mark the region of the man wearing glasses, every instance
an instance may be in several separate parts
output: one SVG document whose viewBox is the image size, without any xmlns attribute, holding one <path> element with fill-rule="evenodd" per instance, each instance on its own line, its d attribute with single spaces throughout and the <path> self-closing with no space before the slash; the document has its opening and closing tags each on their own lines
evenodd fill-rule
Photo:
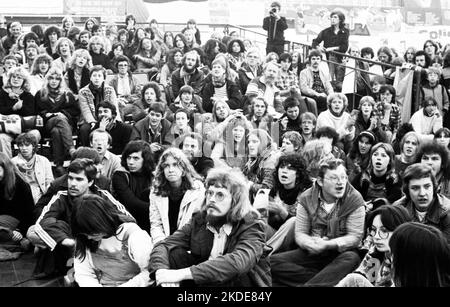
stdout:
<svg viewBox="0 0 450 307">
<path fill-rule="evenodd" d="M 344 277 L 355 269 L 360 262 L 360 258 L 356 250 L 364 234 L 364 222 L 365 216 L 364 201 L 360 193 L 349 184 L 346 170 L 343 160 L 332 158 L 321 162 L 320 166 L 319 175 L 315 184 L 301 195 L 298 201 L 297 214 L 295 225 L 295 240 L 299 248 L 295 250 L 272 255 L 271 264 L 273 284 L 279 286 L 334 286 Z"/>
<path fill-rule="evenodd" d="M 182 281 L 183 285 L 240 287 L 245 286 L 271 286 L 269 262 L 265 256 L 269 249 L 265 250 L 265 225 L 259 214 L 249 201 L 248 189 L 245 178 L 239 173 L 222 169 L 215 169 L 210 171 L 206 180 L 206 198 L 199 212 L 193 215 L 192 221 L 157 245 L 152 251 L 149 269 L 151 278 L 156 280 L 157 286 L 179 286 Z"/>
<path fill-rule="evenodd" d="M 123 107 L 139 98 L 140 84 L 139 80 L 131 74 L 130 64 L 130 60 L 125 56 L 118 56 L 116 63 L 116 68 L 118 72 L 109 82 L 109 86 L 113 87 L 117 95 L 119 105 Z"/>
</svg>

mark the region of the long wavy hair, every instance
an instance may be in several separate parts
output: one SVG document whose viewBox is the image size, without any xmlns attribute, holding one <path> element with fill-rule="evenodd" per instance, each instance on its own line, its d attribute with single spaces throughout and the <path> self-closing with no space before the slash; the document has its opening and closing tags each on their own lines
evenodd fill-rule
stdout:
<svg viewBox="0 0 450 307">
<path fill-rule="evenodd" d="M 154 174 L 153 187 L 153 192 L 159 196 L 168 197 L 168 193 L 170 192 L 170 185 L 165 176 L 164 171 L 164 166 L 166 161 L 168 157 L 171 157 L 177 161 L 180 167 L 183 171 L 182 179 L 182 183 L 180 189 L 183 191 L 191 190 L 195 188 L 195 180 L 201 180 L 201 178 L 195 170 L 191 163 L 183 152 L 183 151 L 177 148 L 172 147 L 163 152 L 156 167 Z"/>
<path fill-rule="evenodd" d="M 242 172 L 235 170 L 231 170 L 227 168 L 211 169 L 206 179 L 205 188 L 207 189 L 212 186 L 225 189 L 231 193 L 231 207 L 227 214 L 227 222 L 233 224 L 237 223 L 245 217 L 250 215 L 257 220 L 260 216 L 259 212 L 254 208 L 250 202 L 249 194 L 248 183 Z M 205 215 L 208 208 L 208 204 L 206 198 L 200 210 Z"/>
<path fill-rule="evenodd" d="M 87 194 L 82 197 L 81 202 L 74 205 L 72 213 L 71 222 L 72 233 L 76 240 L 75 256 L 83 260 L 85 259 L 87 249 L 91 252 L 96 252 L 99 246 L 100 242 L 88 239 L 87 235 L 92 235 L 105 234 L 105 239 L 115 236 L 117 237 L 122 231 L 118 229 L 123 223 L 136 222 L 133 218 L 120 212 L 116 206 L 97 195 Z"/>
<path fill-rule="evenodd" d="M 43 62 L 47 62 L 50 68 L 51 65 L 53 61 L 52 57 L 45 53 L 44 53 L 36 56 L 36 57 L 31 68 L 31 75 L 36 75 L 40 73 L 39 65 Z"/>
<path fill-rule="evenodd" d="M 85 63 L 85 68 L 90 69 L 93 65 L 92 58 L 88 50 L 82 49 L 78 49 L 74 51 L 74 52 L 69 63 L 69 66 L 71 69 L 75 69 L 76 67 L 76 61 L 78 57 L 84 57 L 87 61 L 86 65 Z"/>
<path fill-rule="evenodd" d="M 44 84 L 40 91 L 40 95 L 42 100 L 44 100 L 48 99 L 48 95 L 50 90 L 49 81 L 50 77 L 55 76 L 60 80 L 59 86 L 56 90 L 59 96 L 67 92 L 68 89 L 64 80 L 64 76 L 62 70 L 59 68 L 54 66 L 49 69 L 49 70 L 46 75 L 45 78 Z"/>
<path fill-rule="evenodd" d="M 180 68 L 182 64 L 176 64 L 174 58 L 177 53 L 181 53 L 182 56 L 183 54 L 183 53 L 181 49 L 177 48 L 173 48 L 168 52 L 167 59 L 167 65 L 169 69 L 170 72 L 174 72 L 176 69 Z"/>
<path fill-rule="evenodd" d="M 75 49 L 73 42 L 68 38 L 66 37 L 63 37 L 59 38 L 56 44 L 56 50 L 57 54 L 61 56 L 60 49 L 61 44 L 65 42 L 67 42 L 69 46 L 70 52 L 71 56 L 72 55 Z"/>
<path fill-rule="evenodd" d="M 7 76 L 7 80 L 4 86 L 4 89 L 12 89 L 11 80 L 12 77 L 17 75 L 23 78 L 23 83 L 21 89 L 25 91 L 25 92 L 29 92 L 31 87 L 30 80 L 30 75 L 28 71 L 24 68 L 21 66 L 17 67 L 14 67 L 9 70 Z"/>
</svg>

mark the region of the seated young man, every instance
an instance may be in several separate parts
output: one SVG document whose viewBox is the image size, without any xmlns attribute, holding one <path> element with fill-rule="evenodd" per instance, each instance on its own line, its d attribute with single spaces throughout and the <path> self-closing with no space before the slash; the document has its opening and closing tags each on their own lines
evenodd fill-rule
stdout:
<svg viewBox="0 0 450 307">
<path fill-rule="evenodd" d="M 308 59 L 310 66 L 301 71 L 300 76 L 300 89 L 303 96 L 309 97 L 315 100 L 317 105 L 317 109 L 319 114 L 327 109 L 327 96 L 334 92 L 329 75 L 324 72 L 320 69 L 320 64 L 322 60 L 322 55 L 320 51 L 316 50 L 312 50 L 309 55 Z"/>
<path fill-rule="evenodd" d="M 65 273 L 67 260 L 72 256 L 75 245 L 75 241 L 72 235 L 71 224 L 71 214 L 73 207 L 79 204 L 83 196 L 89 194 L 95 194 L 110 202 L 115 206 L 124 214 L 131 216 L 125 209 L 123 205 L 113 198 L 109 192 L 97 188 L 94 184 L 94 180 L 97 174 L 97 169 L 93 161 L 89 159 L 77 159 L 72 161 L 68 168 L 68 189 L 57 193 L 51 200 L 43 210 L 35 225 L 30 227 L 27 234 L 28 239 L 36 246 L 45 249 L 47 249 L 54 253 L 58 273 Z"/>
<path fill-rule="evenodd" d="M 91 147 L 97 151 L 100 157 L 101 163 L 101 169 L 99 170 L 100 174 L 108 178 L 112 178 L 113 173 L 121 168 L 121 162 L 120 157 L 112 153 L 108 150 L 112 142 L 111 135 L 106 131 L 99 128 L 90 133 L 90 139 Z"/>
<path fill-rule="evenodd" d="M 163 118 L 165 112 L 165 108 L 164 104 L 157 102 L 150 104 L 148 115 L 144 118 L 136 123 L 131 134 L 130 141 L 137 140 L 142 140 L 150 143 L 153 152 L 158 156 L 167 148 L 171 145 L 169 141 L 170 139 L 169 135 L 171 124 L 167 119 Z"/>
<path fill-rule="evenodd" d="M 116 155 L 121 155 L 130 138 L 132 130 L 132 126 L 126 123 L 117 120 L 117 112 L 115 107 L 113 104 L 106 102 L 101 102 L 98 106 L 97 111 L 99 122 L 95 125 L 94 130 L 99 128 L 106 131 L 110 134 L 111 138 L 110 147 L 110 152 Z"/>
<path fill-rule="evenodd" d="M 157 285 L 166 286 L 177 286 L 188 281 L 197 286 L 232 286 L 236 287 L 251 286 L 271 286 L 270 271 L 268 261 L 265 254 L 265 224 L 249 201 L 248 189 L 245 178 L 236 172 L 231 172 L 224 170 L 212 170 L 206 180 L 206 198 L 199 212 L 195 213 L 188 224 L 155 246 L 151 254 L 149 269 L 152 279 L 156 280 Z"/>
<path fill-rule="evenodd" d="M 344 277 L 355 269 L 360 264 L 360 258 L 356 250 L 363 236 L 365 215 L 364 201 L 360 193 L 349 184 L 346 169 L 342 160 L 331 158 L 321 163 L 318 177 L 312 188 L 307 190 L 299 196 L 295 226 L 295 241 L 298 246 L 295 250 L 272 255 L 271 262 L 272 277 L 274 285 L 283 286 L 334 286 Z"/>
<path fill-rule="evenodd" d="M 45 194 L 41 196 L 34 209 L 34 222 L 40 216 L 43 209 L 58 192 L 63 191 L 67 191 L 68 187 L 68 174 L 64 174 L 64 175 L 52 181 Z M 97 151 L 91 148 L 85 147 L 80 147 L 72 154 L 72 161 L 79 159 L 89 159 L 93 161 L 97 169 L 98 170 L 102 169 L 101 161 L 100 157 Z M 109 190 L 110 186 L 111 179 L 101 175 L 100 171 L 97 171 L 96 176 L 94 180 L 94 185 L 103 190 Z"/>
<path fill-rule="evenodd" d="M 304 146 L 306 142 L 315 139 L 316 129 L 317 118 L 316 117 L 313 113 L 307 112 L 303 113 L 300 117 L 301 127 L 301 134 Z"/>
<path fill-rule="evenodd" d="M 414 222 L 418 222 L 424 224 L 433 226 L 441 230 L 446 238 L 448 243 L 450 243 L 450 200 L 438 192 L 438 185 L 431 166 L 424 163 L 418 163 L 409 166 L 405 171 L 403 177 L 403 191 L 405 196 L 393 204 L 397 206 L 403 206 L 408 210 L 412 217 Z"/>
<path fill-rule="evenodd" d="M 212 159 L 204 155 L 203 148 L 202 136 L 197 133 L 187 133 L 181 137 L 180 147 L 188 158 L 196 171 L 202 178 L 206 178 L 210 169 L 214 168 L 214 163 Z"/>
</svg>

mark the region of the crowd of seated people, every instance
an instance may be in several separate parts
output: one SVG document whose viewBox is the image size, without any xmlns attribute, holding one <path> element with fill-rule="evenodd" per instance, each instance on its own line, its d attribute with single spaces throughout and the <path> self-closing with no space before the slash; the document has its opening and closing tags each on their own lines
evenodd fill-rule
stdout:
<svg viewBox="0 0 450 307">
<path fill-rule="evenodd" d="M 179 33 L 161 31 L 155 19 L 142 28 L 130 14 L 123 25 L 103 24 L 90 17 L 82 27 L 75 26 L 72 18 L 67 15 L 62 24 L 45 27 L 42 40 L 35 31 L 25 32 L 19 21 L 11 21 L 0 44 L 0 60 L 4 72 L 0 79 L 0 242 L 14 242 L 27 253 L 34 249 L 39 264 L 34 273 L 66 275 L 66 283 L 82 286 L 395 286 L 450 286 L 450 172 L 449 168 L 450 120 L 450 48 L 428 40 L 422 52 L 410 47 L 404 57 L 385 45 L 376 53 L 370 48 L 349 47 L 349 55 L 379 61 L 358 67 L 373 73 L 379 64 L 381 75 L 355 74 L 364 88 L 348 96 L 332 83 L 323 48 L 311 49 L 306 59 L 297 51 L 268 55 L 244 38 L 202 34 L 192 18 Z M 400 84 L 392 82 L 399 71 L 386 63 L 414 71 L 414 86 L 421 82 L 407 119 L 397 98 Z M 407 249 L 423 256 L 426 264 L 403 257 Z M 51 150 L 45 153 L 43 143 L 49 142 Z"/>
</svg>

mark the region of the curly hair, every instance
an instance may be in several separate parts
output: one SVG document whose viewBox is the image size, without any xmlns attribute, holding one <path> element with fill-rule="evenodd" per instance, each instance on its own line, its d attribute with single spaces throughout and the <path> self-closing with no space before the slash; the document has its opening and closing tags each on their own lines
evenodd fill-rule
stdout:
<svg viewBox="0 0 450 307">
<path fill-rule="evenodd" d="M 69 67 L 72 69 L 75 69 L 76 67 L 76 62 L 78 57 L 84 57 L 87 61 L 85 65 L 85 68 L 90 69 L 93 65 L 92 58 L 88 50 L 82 49 L 79 49 L 75 50 L 69 63 Z"/>
<path fill-rule="evenodd" d="M 183 171 L 182 179 L 182 183 L 180 189 L 183 191 L 187 191 L 195 188 L 195 180 L 201 180 L 201 177 L 197 173 L 191 163 L 183 152 L 183 151 L 178 148 L 171 147 L 163 152 L 161 156 L 154 172 L 154 177 L 152 187 L 153 191 L 156 195 L 164 197 L 168 197 L 168 193 L 170 192 L 170 185 L 165 176 L 164 171 L 165 167 L 165 163 L 168 157 L 171 157 L 176 160 L 179 166 Z"/>
<path fill-rule="evenodd" d="M 17 67 L 14 67 L 9 70 L 7 76 L 7 80 L 4 86 L 5 89 L 10 88 L 12 88 L 11 81 L 12 76 L 17 76 L 17 75 L 23 78 L 22 90 L 27 91 L 25 92 L 30 92 L 31 85 L 30 82 L 30 75 L 28 71 L 24 68 L 21 66 Z"/>
<path fill-rule="evenodd" d="M 31 70 L 31 75 L 36 75 L 39 73 L 40 73 L 39 65 L 43 62 L 47 62 L 50 68 L 53 61 L 53 58 L 46 53 L 41 54 L 37 55 L 33 63 Z"/>
<path fill-rule="evenodd" d="M 242 40 L 238 39 L 233 39 L 232 41 L 231 39 L 227 46 L 227 52 L 230 54 L 234 54 L 233 49 L 233 45 L 234 43 L 238 43 L 240 48 L 240 51 L 237 53 L 244 53 L 246 50 Z"/>
<path fill-rule="evenodd" d="M 295 188 L 299 188 L 303 191 L 311 187 L 312 183 L 308 174 L 306 163 L 302 156 L 302 155 L 296 153 L 285 155 L 281 155 L 276 166 L 273 174 L 274 178 L 274 190 L 279 190 L 284 186 L 280 183 L 278 173 L 279 169 L 288 166 L 296 171 L 296 175 Z"/>
</svg>

